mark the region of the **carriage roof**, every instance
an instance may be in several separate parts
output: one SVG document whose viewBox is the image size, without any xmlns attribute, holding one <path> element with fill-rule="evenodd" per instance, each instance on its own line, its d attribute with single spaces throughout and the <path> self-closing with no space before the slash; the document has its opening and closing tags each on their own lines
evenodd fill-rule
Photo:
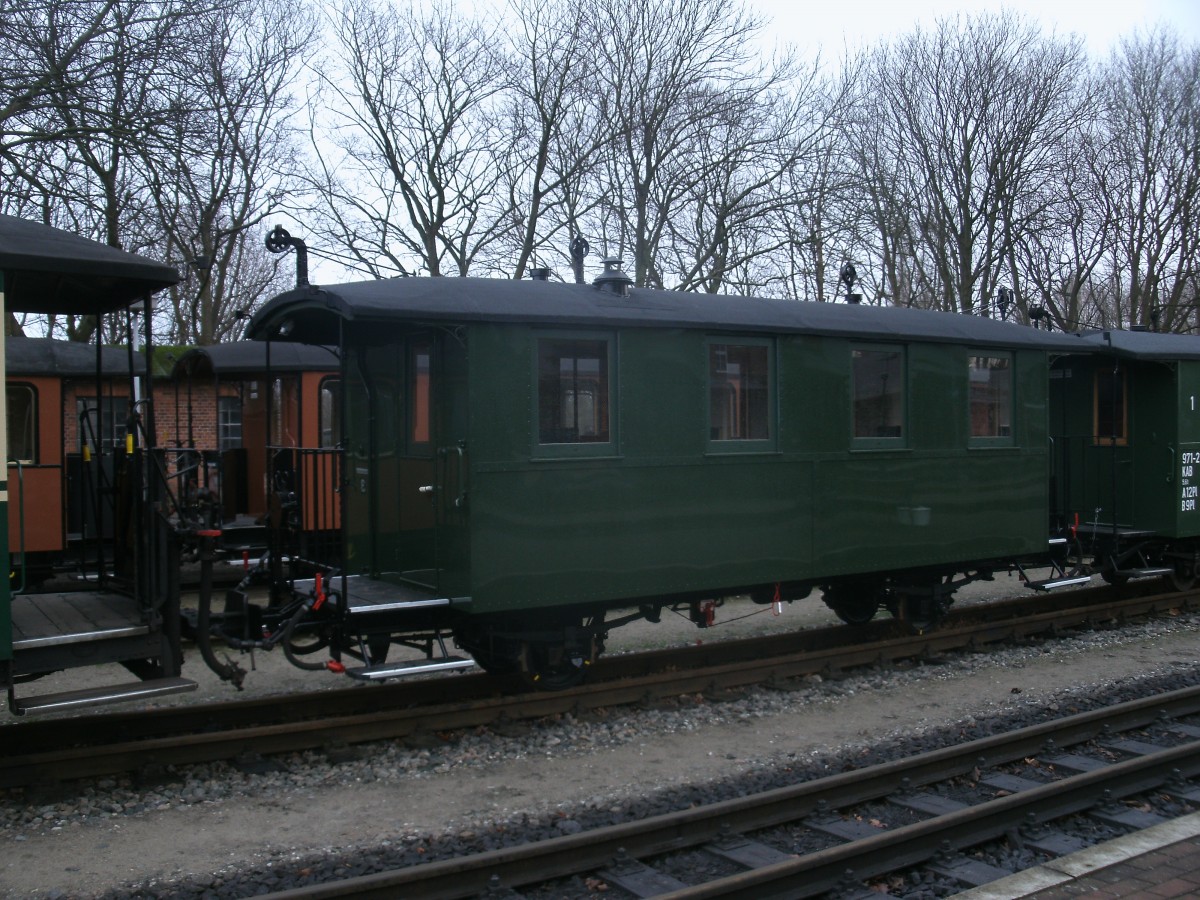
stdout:
<svg viewBox="0 0 1200 900">
<path fill-rule="evenodd" d="M 126 306 L 135 300 L 178 282 L 179 276 L 176 269 L 145 257 L 120 250 L 62 230 L 10 216 L 0 215 L 0 269 L 3 273 L 5 308 L 14 312 L 85 314 L 99 314 Z"/>
<path fill-rule="evenodd" d="M 255 314 L 246 333 L 250 337 L 328 343 L 341 322 L 404 322 L 449 324 L 479 322 L 515 323 L 562 327 L 698 328 L 738 332 L 821 334 L 872 340 L 912 339 L 986 347 L 1032 347 L 1061 352 L 1079 351 L 1080 338 L 981 317 L 906 308 L 808 302 L 633 288 L 624 296 L 592 286 L 539 281 L 446 277 L 438 278 L 404 278 L 350 283 L 326 287 L 306 286 L 277 296 Z"/>
<path fill-rule="evenodd" d="M 1164 361 L 1190 359 L 1200 359 L 1200 336 L 1142 331 L 1127 331 L 1111 330 L 1090 332 L 1082 334 L 1082 341 L 1091 350 L 1108 351 L 1120 357 L 1135 359 Z"/>
<path fill-rule="evenodd" d="M 44 338 L 10 336 L 5 338 L 5 365 L 7 375 L 80 377 L 94 376 L 97 365 L 97 347 L 93 344 Z M 122 346 L 104 346 L 100 348 L 101 373 L 108 375 L 127 375 L 130 371 L 129 348 Z M 134 371 L 140 371 L 143 364 L 142 353 L 134 351 Z"/>
<path fill-rule="evenodd" d="M 271 372 L 281 372 L 338 370 L 339 361 L 335 350 L 326 346 L 295 343 L 274 343 L 269 346 L 261 341 L 239 341 L 192 348 L 177 358 L 170 376 L 175 379 L 200 376 L 235 377 L 241 375 L 261 376 L 268 368 L 268 354 Z"/>
</svg>

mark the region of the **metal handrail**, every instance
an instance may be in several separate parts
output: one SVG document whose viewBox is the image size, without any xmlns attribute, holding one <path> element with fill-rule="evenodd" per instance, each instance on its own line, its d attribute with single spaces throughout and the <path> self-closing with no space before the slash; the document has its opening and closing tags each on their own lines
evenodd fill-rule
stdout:
<svg viewBox="0 0 1200 900">
<path fill-rule="evenodd" d="M 19 551 L 21 559 L 21 576 L 19 586 L 14 588 L 10 583 L 10 593 L 20 593 L 24 591 L 27 585 L 27 558 L 25 548 L 25 524 L 24 501 L 25 493 L 23 477 L 23 464 L 20 459 L 9 458 L 6 463 L 10 466 L 16 466 L 17 472 L 17 481 L 19 486 L 18 517 Z"/>
</svg>

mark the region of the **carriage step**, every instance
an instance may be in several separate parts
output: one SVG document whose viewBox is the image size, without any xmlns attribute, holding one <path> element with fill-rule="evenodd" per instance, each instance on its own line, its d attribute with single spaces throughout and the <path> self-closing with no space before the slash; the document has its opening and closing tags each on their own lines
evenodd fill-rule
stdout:
<svg viewBox="0 0 1200 900">
<path fill-rule="evenodd" d="M 1069 576 L 1038 582 L 1028 582 L 1026 586 L 1030 589 L 1040 591 L 1048 591 L 1064 587 L 1088 583 L 1091 579 L 1091 575 L 1082 575 L 1078 576 Z"/>
<path fill-rule="evenodd" d="M 475 661 L 470 658 L 451 656 L 437 659 L 412 660 L 390 664 L 384 664 L 346 669 L 345 674 L 357 680 L 374 681 L 425 673 L 475 667 Z"/>
<path fill-rule="evenodd" d="M 192 691 L 197 688 L 197 682 L 184 678 L 165 678 L 48 694 L 22 699 L 18 699 L 10 693 L 10 709 L 14 715 L 20 716 L 28 714 L 46 713 L 104 704 L 133 701 Z"/>
<path fill-rule="evenodd" d="M 1145 568 L 1123 569 L 1113 571 L 1115 576 L 1131 579 L 1142 578 L 1157 577 L 1172 574 L 1175 570 L 1171 567 L 1143 567 Z"/>
<path fill-rule="evenodd" d="M 405 611 L 412 611 L 451 606 L 450 598 L 436 598 L 405 600 L 386 602 L 364 603 L 359 604 L 354 602 L 357 598 L 352 595 L 351 600 L 352 604 L 349 609 L 350 616 L 358 616 Z"/>
</svg>

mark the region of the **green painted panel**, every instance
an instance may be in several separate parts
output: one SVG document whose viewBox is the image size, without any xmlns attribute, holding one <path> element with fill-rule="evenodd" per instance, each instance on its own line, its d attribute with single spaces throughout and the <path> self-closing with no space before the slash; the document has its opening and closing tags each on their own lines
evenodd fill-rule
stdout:
<svg viewBox="0 0 1200 900">
<path fill-rule="evenodd" d="M 1166 535 L 1175 533 L 1181 490 L 1177 475 L 1178 441 L 1177 378 L 1173 368 L 1157 363 L 1134 363 L 1129 366 L 1129 439 L 1125 467 L 1118 470 L 1118 478 L 1131 482 L 1132 525 Z"/>
<path fill-rule="evenodd" d="M 860 453 L 853 458 L 823 461 L 816 471 L 818 528 L 814 555 L 817 568 L 832 575 L 857 571 L 885 571 L 1038 552 L 1046 548 L 1046 456 L 1044 452 L 989 449 L 954 453 Z"/>
<path fill-rule="evenodd" d="M 736 462 L 695 460 L 662 465 L 553 463 L 511 472 L 474 473 L 471 512 L 473 531 L 473 594 L 476 611 L 630 597 L 755 584 L 765 580 L 800 578 L 809 571 L 812 497 L 810 464 L 738 458 Z"/>
</svg>

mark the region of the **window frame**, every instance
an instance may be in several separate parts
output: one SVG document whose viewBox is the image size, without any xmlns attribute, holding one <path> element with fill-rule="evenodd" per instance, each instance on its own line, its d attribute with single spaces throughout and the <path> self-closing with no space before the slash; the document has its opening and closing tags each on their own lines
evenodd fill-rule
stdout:
<svg viewBox="0 0 1200 900">
<path fill-rule="evenodd" d="M 408 456 L 426 458 L 434 456 L 434 369 L 435 361 L 433 336 L 425 333 L 409 334 L 405 341 L 404 382 L 405 388 L 403 401 L 404 425 L 404 445 Z M 426 361 L 426 368 L 422 373 L 417 361 L 423 355 Z M 423 430 L 424 438 L 419 439 Z"/>
<path fill-rule="evenodd" d="M 557 459 L 609 457 L 617 455 L 618 443 L 618 335 L 613 331 L 567 330 L 537 331 L 532 341 L 531 360 L 532 381 L 531 400 L 531 434 L 532 456 L 537 459 Z M 548 342 L 563 343 L 603 343 L 605 349 L 608 440 L 556 442 L 543 443 L 541 439 L 542 427 L 541 401 L 542 385 L 541 369 L 543 344 Z"/>
<path fill-rule="evenodd" d="M 904 344 L 876 343 L 855 343 L 850 345 L 850 445 L 852 450 L 895 450 L 908 448 L 910 427 L 909 412 L 911 406 L 908 370 L 908 346 Z M 885 435 L 861 436 L 856 433 L 858 418 L 857 414 L 856 369 L 855 362 L 857 353 L 885 353 L 898 355 L 900 368 L 900 388 L 898 393 L 900 401 L 900 434 L 895 436 Z"/>
<path fill-rule="evenodd" d="M 6 385 L 6 417 L 11 418 L 13 407 L 11 397 L 13 390 L 20 390 L 28 393 L 30 401 L 28 406 L 30 423 L 29 436 L 31 455 L 27 457 L 15 457 L 13 453 L 13 443 L 11 431 L 6 431 L 6 463 L 11 459 L 23 466 L 37 466 L 40 460 L 40 414 L 38 389 L 34 384 L 27 382 L 11 382 Z M 6 429 L 9 429 L 9 422 L 6 418 Z"/>
<path fill-rule="evenodd" d="M 342 436 L 342 417 L 341 412 L 342 398 L 342 376 L 338 374 L 321 377 L 317 387 L 318 449 L 336 449 L 341 446 Z"/>
<path fill-rule="evenodd" d="M 1120 432 L 1117 436 L 1100 434 L 1100 383 L 1102 378 L 1112 382 L 1113 372 L 1098 368 L 1093 372 L 1092 387 L 1092 446 L 1129 446 L 1129 413 L 1130 407 L 1129 384 L 1129 366 L 1119 365 L 1121 394 L 1120 415 Z"/>
<path fill-rule="evenodd" d="M 244 447 L 244 410 L 242 399 L 239 395 L 218 395 L 217 402 L 216 443 L 219 452 Z M 236 425 L 236 443 L 231 443 L 231 436 L 228 432 Z M 236 421 L 227 421 L 227 415 L 231 410 L 236 412 Z"/>
<path fill-rule="evenodd" d="M 90 452 L 97 455 L 125 448 L 127 431 L 126 424 L 133 401 L 128 395 L 103 394 L 99 399 L 94 395 L 81 395 L 77 394 L 75 398 L 76 412 L 76 443 L 79 452 L 83 452 L 84 446 L 89 446 L 87 430 L 83 426 L 84 416 L 90 417 L 93 410 L 97 411 L 98 440 L 99 446 L 90 445 Z M 106 421 L 109 426 L 108 432 L 104 434 Z M 118 406 L 121 414 L 117 416 Z"/>
<path fill-rule="evenodd" d="M 704 340 L 704 373 L 706 422 L 706 450 L 710 455 L 773 452 L 778 448 L 779 417 L 778 413 L 779 403 L 777 348 L 777 340 L 773 337 L 752 337 L 741 335 L 709 335 Z M 766 367 L 765 388 L 767 392 L 765 407 L 767 438 L 727 438 L 721 439 L 713 437 L 712 403 L 713 381 L 712 353 L 715 346 L 742 347 L 760 347 L 766 349 Z"/>
<path fill-rule="evenodd" d="M 1014 446 L 1016 402 L 1015 354 L 1011 351 L 989 350 L 969 350 L 967 362 L 967 431 L 969 448 L 1005 448 Z M 979 359 L 1006 360 L 1008 364 L 1006 368 L 1008 375 L 1008 435 L 975 435 L 974 430 L 974 405 L 972 397 L 972 382 L 969 375 L 973 369 L 974 361 Z"/>
</svg>

